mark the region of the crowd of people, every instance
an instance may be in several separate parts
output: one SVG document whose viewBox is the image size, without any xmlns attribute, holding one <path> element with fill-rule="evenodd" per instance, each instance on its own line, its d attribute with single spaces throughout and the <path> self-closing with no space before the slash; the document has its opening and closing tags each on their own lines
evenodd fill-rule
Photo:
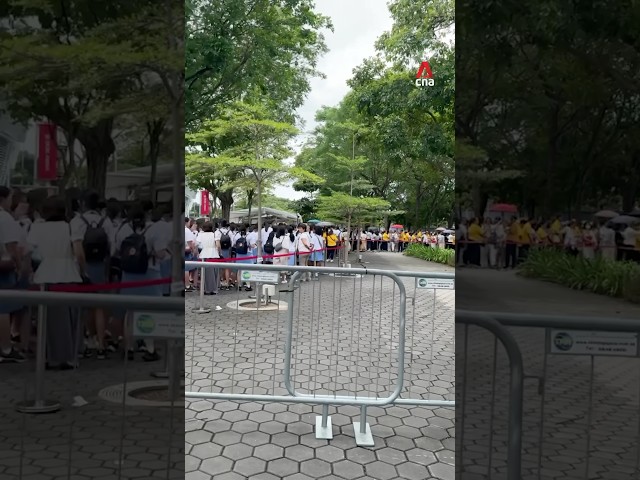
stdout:
<svg viewBox="0 0 640 480">
<path fill-rule="evenodd" d="M 51 195 L 45 188 L 26 192 L 0 186 L 0 289 L 44 289 L 89 291 L 93 288 L 100 293 L 156 296 L 169 295 L 170 282 L 152 281 L 170 278 L 171 260 L 172 216 L 168 207 L 146 203 L 126 204 L 114 199 L 104 200 L 95 192 L 70 189 L 61 194 Z M 85 309 L 51 306 L 46 308 L 49 326 L 46 330 L 47 369 L 68 370 L 78 367 L 80 358 L 104 359 L 117 352 L 131 361 L 139 351 L 145 361 L 156 361 L 159 357 L 152 341 L 136 342 L 132 337 L 130 314 L 124 309 L 91 308 Z M 35 350 L 34 341 L 36 337 L 35 309 L 16 302 L 0 302 L 0 363 L 24 362 Z M 119 282 L 135 282 L 143 285 L 124 289 L 99 290 L 99 285 L 108 286 Z"/>
<path fill-rule="evenodd" d="M 640 262 L 640 224 L 627 224 L 611 225 L 607 219 L 579 222 L 577 220 L 563 221 L 558 216 L 549 221 L 512 217 L 505 220 L 499 217 L 482 219 L 476 218 L 461 221 L 457 228 L 458 247 L 455 252 L 458 266 L 488 267 L 498 269 L 512 269 L 526 259 L 531 247 L 544 247 L 561 249 L 574 256 L 581 255 L 590 260 L 597 256 L 614 261 L 631 260 Z"/>
<path fill-rule="evenodd" d="M 214 221 L 201 218 L 197 219 L 185 217 L 185 261 L 228 261 L 241 264 L 256 263 L 283 265 L 323 266 L 339 259 L 339 252 L 345 250 L 359 252 L 402 252 L 411 244 L 418 243 L 438 248 L 454 248 L 455 236 L 453 231 L 412 231 L 401 229 L 354 229 L 350 235 L 341 226 L 319 226 L 312 224 L 289 225 L 285 223 L 266 224 L 258 236 L 258 226 L 246 224 L 237 225 L 224 220 Z M 252 292 L 252 285 L 239 281 L 235 270 L 207 267 L 204 274 L 203 289 L 205 295 L 217 295 L 221 290 L 242 289 Z M 200 290 L 200 269 L 190 266 L 185 268 L 185 292 Z M 318 278 L 317 274 L 303 274 L 302 281 Z M 285 284 L 290 275 L 283 271 L 280 281 Z M 262 244 L 260 259 L 258 248 L 259 240 Z"/>
</svg>

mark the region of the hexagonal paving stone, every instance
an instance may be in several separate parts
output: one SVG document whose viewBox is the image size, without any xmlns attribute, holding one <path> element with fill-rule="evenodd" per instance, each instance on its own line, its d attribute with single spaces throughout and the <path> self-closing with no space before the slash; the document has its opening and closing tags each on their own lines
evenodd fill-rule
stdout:
<svg viewBox="0 0 640 480">
<path fill-rule="evenodd" d="M 298 444 L 299 440 L 298 437 L 290 433 L 285 432 L 273 435 L 272 439 L 272 443 L 284 447 L 286 447 Z"/>
<path fill-rule="evenodd" d="M 232 461 L 224 457 L 218 456 L 219 457 L 210 458 L 203 461 L 200 467 L 200 471 L 210 475 L 215 476 L 230 471 L 233 465 Z"/>
<path fill-rule="evenodd" d="M 397 472 L 393 466 L 383 462 L 378 461 L 365 465 L 366 474 L 371 477 L 375 479 L 382 480 L 391 480 L 397 476 Z"/>
<path fill-rule="evenodd" d="M 397 450 L 393 448 L 386 447 L 376 451 L 376 455 L 379 460 L 392 465 L 397 465 L 403 463 L 407 461 L 407 459 L 404 452 Z"/>
<path fill-rule="evenodd" d="M 316 454 L 317 458 L 324 460 L 328 462 L 336 462 L 345 458 L 345 454 L 343 450 L 332 445 L 327 445 L 316 449 Z"/>
<path fill-rule="evenodd" d="M 213 436 L 210 432 L 202 430 L 195 431 L 189 432 L 185 434 L 185 442 L 186 442 L 192 445 L 196 445 L 210 442 Z"/>
<path fill-rule="evenodd" d="M 285 448 L 285 457 L 295 461 L 301 462 L 309 459 L 314 458 L 314 451 L 312 448 L 302 445 L 296 445 Z"/>
<path fill-rule="evenodd" d="M 331 474 L 331 465 L 323 460 L 314 459 L 303 461 L 300 465 L 300 472 L 310 476 L 313 478 L 319 478 Z"/>
<path fill-rule="evenodd" d="M 406 451 L 405 453 L 409 461 L 418 464 L 425 465 L 429 465 L 434 463 L 437 461 L 436 457 L 433 453 L 423 449 L 417 448 L 410 450 Z"/>
<path fill-rule="evenodd" d="M 238 462 L 236 462 L 235 466 L 234 471 L 239 473 L 245 476 L 245 478 L 253 478 L 253 475 L 260 473 L 265 471 L 266 466 L 266 462 L 258 458 L 251 457 L 242 460 Z"/>
<path fill-rule="evenodd" d="M 218 456 L 221 454 L 223 448 L 221 446 L 211 443 L 206 443 L 195 446 L 191 449 L 190 454 L 195 457 L 201 459 L 206 459 Z"/>
<path fill-rule="evenodd" d="M 436 478 L 440 480 L 453 480 L 455 475 L 455 470 L 454 466 L 442 463 L 437 463 L 427 467 L 432 475 Z"/>
<path fill-rule="evenodd" d="M 284 457 L 284 448 L 277 445 L 271 444 L 267 444 L 256 447 L 254 454 L 255 457 L 268 461 Z"/>
<path fill-rule="evenodd" d="M 407 479 L 411 479 L 411 480 L 420 478 L 423 479 L 428 478 L 429 472 L 426 466 L 408 462 L 403 464 L 396 467 L 399 475 Z"/>
<path fill-rule="evenodd" d="M 345 479 L 354 479 L 362 477 L 364 474 L 364 467 L 353 461 L 347 460 L 343 460 L 333 464 L 333 470 L 335 474 Z"/>
<path fill-rule="evenodd" d="M 269 435 L 265 433 L 257 431 L 254 431 L 249 433 L 245 433 L 242 437 L 242 442 L 255 447 L 269 443 L 270 439 Z"/>
<path fill-rule="evenodd" d="M 245 444 L 239 443 L 234 444 L 224 448 L 222 455 L 230 459 L 235 461 L 246 458 L 252 456 L 253 451 L 252 447 Z"/>
<path fill-rule="evenodd" d="M 285 477 L 293 474 L 298 472 L 298 463 L 285 458 L 281 458 L 268 462 L 267 469 L 268 472 L 280 477 Z"/>
<path fill-rule="evenodd" d="M 242 435 L 238 433 L 231 431 L 227 431 L 213 435 L 213 441 L 217 444 L 225 446 L 230 445 L 241 442 Z"/>
</svg>

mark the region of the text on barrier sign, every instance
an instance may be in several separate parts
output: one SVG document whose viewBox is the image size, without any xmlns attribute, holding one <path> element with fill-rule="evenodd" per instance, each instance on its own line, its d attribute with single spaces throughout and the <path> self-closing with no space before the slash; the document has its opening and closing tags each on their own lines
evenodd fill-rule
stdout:
<svg viewBox="0 0 640 480">
<path fill-rule="evenodd" d="M 247 282 L 254 282 L 275 284 L 279 284 L 279 272 L 275 271 L 242 271 L 241 274 L 242 281 Z"/>
<path fill-rule="evenodd" d="M 184 314 L 172 313 L 148 312 L 136 312 L 133 319 L 134 337 L 176 338 L 184 338 L 185 330 L 185 319 Z"/>
<path fill-rule="evenodd" d="M 451 290 L 455 289 L 454 279 L 445 279 L 423 278 L 419 278 L 416 280 L 418 288 L 429 289 L 446 289 Z"/>
<path fill-rule="evenodd" d="M 638 352 L 638 341 L 636 333 L 613 332 L 583 331 L 568 330 L 552 330 L 550 337 L 550 352 L 554 354 L 585 355 L 612 356 L 637 356 Z"/>
</svg>

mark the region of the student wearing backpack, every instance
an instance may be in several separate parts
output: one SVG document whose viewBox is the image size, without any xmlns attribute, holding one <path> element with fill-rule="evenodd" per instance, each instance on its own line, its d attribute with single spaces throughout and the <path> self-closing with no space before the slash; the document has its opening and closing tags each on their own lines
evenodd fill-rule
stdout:
<svg viewBox="0 0 640 480">
<path fill-rule="evenodd" d="M 108 218 L 100 213 L 100 197 L 96 192 L 88 191 L 82 198 L 81 204 L 82 209 L 70 222 L 71 231 L 73 239 L 82 239 L 83 263 L 82 268 L 90 284 L 102 284 L 108 282 L 108 262 L 111 251 L 110 238 L 114 238 L 113 225 Z M 106 359 L 106 341 L 105 337 L 107 314 L 104 308 L 89 309 L 88 331 L 95 335 L 96 339 L 95 346 L 97 359 Z M 93 356 L 92 348 L 86 348 L 85 356 Z"/>
<path fill-rule="evenodd" d="M 160 265 L 169 253 L 169 243 L 171 239 L 166 237 L 164 226 L 157 222 L 147 227 L 144 211 L 139 207 L 135 207 L 130 210 L 127 221 L 122 224 L 115 237 L 117 251 L 120 258 L 122 273 L 122 283 L 147 281 L 160 279 Z M 127 295 L 162 296 L 162 290 L 161 285 L 149 285 L 140 287 L 121 289 L 121 293 Z M 125 338 L 129 357 L 132 360 L 133 354 L 131 331 L 132 312 L 127 312 L 127 325 Z M 156 361 L 159 357 L 152 342 L 146 342 L 147 346 L 147 351 L 143 358 L 146 361 Z"/>
<path fill-rule="evenodd" d="M 275 232 L 271 231 L 266 238 L 263 247 L 263 256 L 270 256 L 275 254 Z M 272 258 L 265 258 L 263 262 L 265 264 L 270 264 L 274 263 Z"/>
<path fill-rule="evenodd" d="M 232 237 L 233 233 L 231 230 L 227 221 L 223 220 L 220 227 L 216 232 L 216 240 L 218 243 L 219 254 L 221 259 L 225 259 L 226 261 L 230 261 L 231 257 Z M 230 290 L 232 286 L 231 273 L 229 269 L 224 269 L 221 276 L 221 280 L 222 288 L 226 290 Z"/>
<path fill-rule="evenodd" d="M 255 263 L 253 259 L 247 258 L 252 256 L 251 249 L 248 238 L 246 228 L 242 228 L 240 232 L 235 244 L 236 258 L 236 263 L 241 264 L 251 264 Z M 245 291 L 252 291 L 252 288 L 249 283 L 243 282 L 239 285 L 239 289 L 244 287 Z"/>
</svg>

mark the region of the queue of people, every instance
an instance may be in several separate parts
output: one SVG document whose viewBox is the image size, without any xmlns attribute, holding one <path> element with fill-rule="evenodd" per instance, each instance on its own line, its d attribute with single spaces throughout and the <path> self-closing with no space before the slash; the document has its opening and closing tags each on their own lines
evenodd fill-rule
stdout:
<svg viewBox="0 0 640 480">
<path fill-rule="evenodd" d="M 196 219 L 186 217 L 185 222 L 185 261 L 227 261 L 239 264 L 253 264 L 258 263 L 288 266 L 320 266 L 335 262 L 337 251 L 343 243 L 343 231 L 337 227 L 319 227 L 302 223 L 298 225 L 279 224 L 265 225 L 259 235 L 258 228 L 250 225 L 238 225 L 222 220 L 217 222 L 204 219 Z M 185 292 L 200 290 L 200 282 L 204 281 L 204 295 L 217 295 L 220 291 L 241 289 L 252 292 L 252 285 L 237 278 L 237 271 L 211 267 L 204 269 L 204 278 L 200 278 L 201 270 L 190 266 L 185 266 Z M 311 273 L 305 273 L 301 280 L 305 282 L 318 277 L 317 273 L 312 277 Z M 288 272 L 282 271 L 280 281 L 285 284 L 290 276 Z M 260 241 L 262 247 L 259 252 L 258 245 Z"/>
<path fill-rule="evenodd" d="M 351 250 L 361 252 L 378 252 L 382 251 L 389 252 L 402 253 L 412 244 L 420 244 L 434 248 L 443 248 L 452 249 L 455 245 L 455 232 L 444 229 L 439 229 L 431 231 L 427 230 L 400 230 L 396 229 L 384 230 L 362 229 L 364 230 L 356 230 L 351 236 Z"/>
<path fill-rule="evenodd" d="M 160 296 L 169 294 L 170 282 L 120 289 L 101 290 L 100 284 L 108 286 L 120 282 L 144 282 L 170 277 L 171 265 L 170 243 L 172 236 L 171 212 L 167 207 L 148 203 L 127 205 L 114 199 L 104 200 L 95 192 L 70 189 L 61 194 L 52 195 L 45 189 L 23 192 L 0 186 L 0 289 L 44 289 L 90 291 L 94 284 L 97 292 L 109 295 L 118 294 Z M 131 361 L 139 351 L 145 361 L 156 361 L 159 357 L 152 341 L 136 342 L 132 337 L 131 314 L 125 309 L 96 307 L 89 309 L 51 306 L 46 308 L 48 323 L 46 334 L 47 368 L 53 370 L 70 370 L 78 367 L 80 358 L 106 359 L 117 352 Z M 0 363 L 24 362 L 36 351 L 36 309 L 16 301 L 0 303 Z"/>
<path fill-rule="evenodd" d="M 580 255 L 588 259 L 599 257 L 614 261 L 631 260 L 640 262 L 640 230 L 638 225 L 621 225 L 616 229 L 605 219 L 580 222 L 574 220 L 562 222 L 558 216 L 550 221 L 512 217 L 506 220 L 494 218 L 463 220 L 458 226 L 456 234 L 459 240 L 456 255 L 457 266 L 488 267 L 498 269 L 513 269 L 526 259 L 531 248 L 547 247 L 561 249 L 573 256 Z"/>
</svg>

